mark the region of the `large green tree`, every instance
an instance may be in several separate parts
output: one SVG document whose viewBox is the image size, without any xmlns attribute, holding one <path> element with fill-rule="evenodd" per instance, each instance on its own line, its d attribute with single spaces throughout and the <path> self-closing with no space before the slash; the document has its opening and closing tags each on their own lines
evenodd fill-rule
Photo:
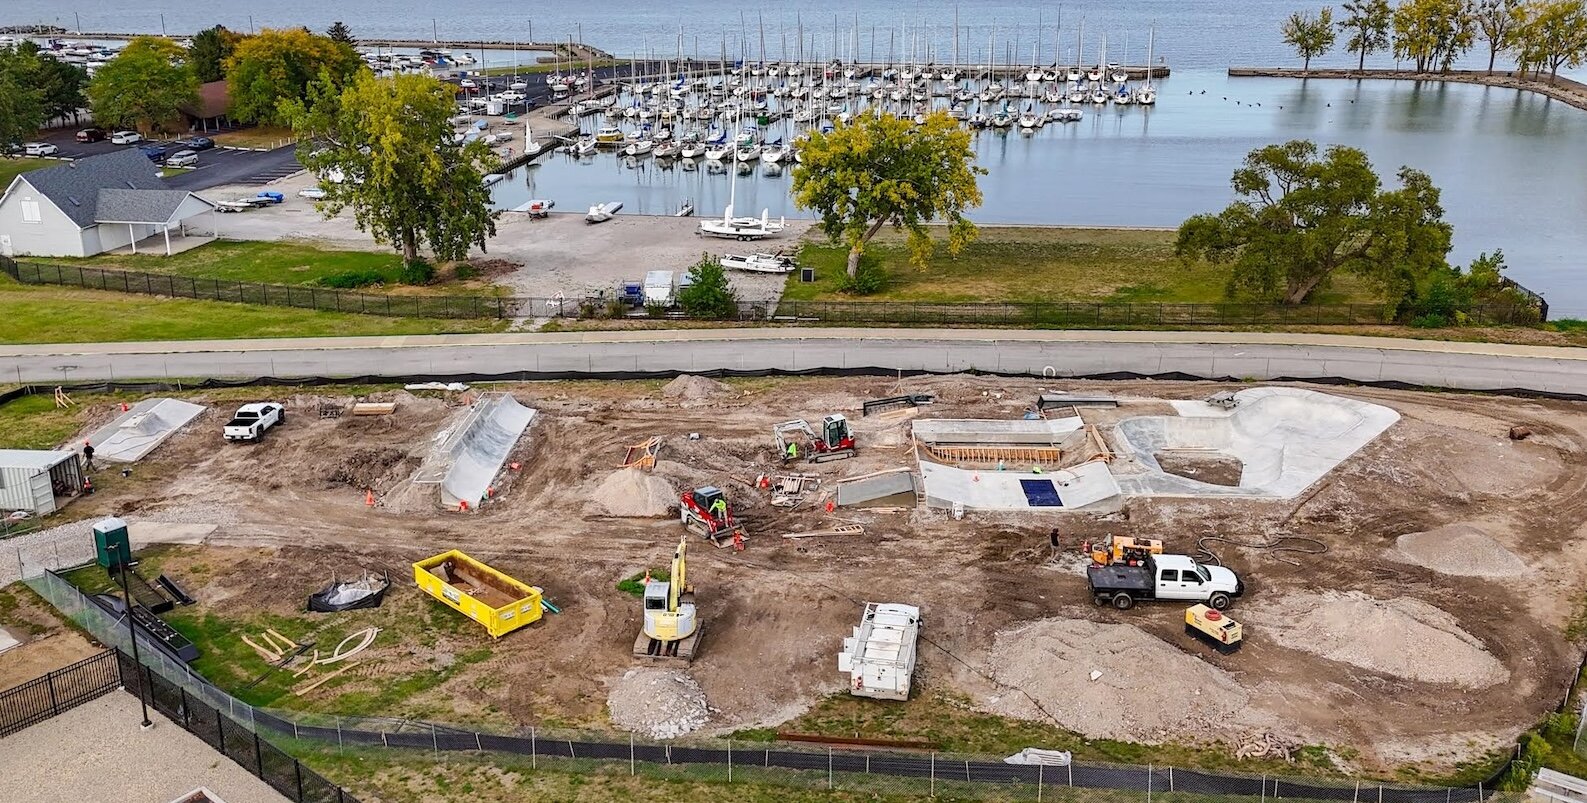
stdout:
<svg viewBox="0 0 1587 803">
<path fill-rule="evenodd" d="M 1520 69 L 1524 72 L 1529 69 L 1536 74 L 1547 68 L 1552 79 L 1556 79 L 1561 66 L 1578 67 L 1587 61 L 1587 4 L 1582 0 L 1536 0 L 1521 7 L 1517 14 L 1518 23 L 1514 35 L 1514 47 Z"/>
<path fill-rule="evenodd" d="M 1284 41 L 1291 46 L 1299 57 L 1303 59 L 1303 70 L 1309 71 L 1309 64 L 1313 58 L 1326 54 L 1333 46 L 1336 36 L 1333 24 L 1331 7 L 1324 7 L 1316 17 L 1312 17 L 1309 12 L 1295 12 L 1283 23 L 1282 32 Z"/>
<path fill-rule="evenodd" d="M 1519 26 L 1520 16 L 1521 0 L 1479 0 L 1473 8 L 1475 26 L 1490 50 L 1487 71 L 1493 72 L 1498 54 L 1514 47 L 1516 30 Z"/>
<path fill-rule="evenodd" d="M 24 55 L 19 48 L 0 49 L 0 152 L 33 136 L 48 118 L 43 91 L 34 83 L 32 74 L 38 57 Z"/>
<path fill-rule="evenodd" d="M 820 214 L 820 227 L 832 240 L 849 246 L 848 276 L 857 277 L 860 258 L 871 239 L 886 225 L 907 231 L 913 262 L 923 266 L 934 248 L 928 225 L 935 221 L 947 224 L 949 250 L 955 254 L 976 237 L 976 228 L 963 214 L 983 201 L 976 179 L 987 171 L 975 165 L 970 134 L 941 110 L 926 116 L 923 125 L 888 113 L 859 115 L 851 122 L 837 124 L 831 132 L 812 131 L 798 142 L 802 161 L 794 168 L 792 191 L 796 205 Z"/>
<path fill-rule="evenodd" d="M 310 171 L 324 179 L 335 176 L 339 181 L 324 181 L 327 196 L 316 205 L 327 218 L 350 208 L 359 228 L 397 249 L 409 263 L 419 260 L 423 244 L 440 260 L 463 260 L 474 246 L 484 251 L 487 238 L 494 235 L 496 216 L 483 176 L 499 167 L 499 161 L 482 140 L 455 145 L 450 119 L 455 112 L 454 91 L 431 76 L 404 75 L 380 79 L 363 70 L 343 85 L 327 80 L 312 84 L 307 100 L 286 99 L 281 109 L 300 139 L 298 158 Z"/>
<path fill-rule="evenodd" d="M 167 39 L 156 37 L 139 37 L 130 41 L 122 51 L 97 71 L 87 88 L 88 100 L 96 121 L 102 125 L 119 128 L 133 128 L 147 132 L 177 131 L 181 109 L 194 107 L 198 101 L 198 80 L 185 60 L 186 50 Z"/>
<path fill-rule="evenodd" d="M 1447 72 L 1474 44 L 1476 20 L 1471 0 L 1402 0 L 1393 13 L 1394 56 L 1412 60 L 1418 73 L 1436 69 Z"/>
<path fill-rule="evenodd" d="M 333 23 L 326 31 L 326 36 L 333 41 L 350 46 L 356 46 L 357 42 L 348 26 L 343 22 L 339 20 Z"/>
<path fill-rule="evenodd" d="M 283 125 L 288 120 L 282 112 L 282 102 L 303 99 L 310 84 L 326 76 L 336 85 L 343 84 L 364 66 L 356 52 L 349 46 L 299 28 L 289 29 L 266 29 L 241 41 L 226 62 L 226 72 L 232 105 L 230 115 L 241 121 Z"/>
<path fill-rule="evenodd" d="M 1181 224 L 1176 244 L 1179 256 L 1232 266 L 1228 292 L 1299 305 L 1338 274 L 1355 274 L 1379 288 L 1388 304 L 1395 305 L 1431 271 L 1444 268 L 1453 230 L 1443 219 L 1439 191 L 1423 172 L 1401 167 L 1400 188 L 1386 190 L 1363 152 L 1337 145 L 1320 154 L 1316 144 L 1304 140 L 1252 150 L 1231 180 L 1238 199 L 1220 213 L 1196 215 Z"/>
<path fill-rule="evenodd" d="M 1346 0 L 1341 6 L 1346 15 L 1338 24 L 1340 29 L 1350 34 L 1346 44 L 1346 51 L 1358 54 L 1358 70 L 1364 70 L 1365 58 L 1375 52 L 1387 49 L 1390 45 L 1389 31 L 1391 26 L 1392 10 L 1387 0 Z"/>
<path fill-rule="evenodd" d="M 233 53 L 237 44 L 245 37 L 241 34 L 234 32 L 221 25 L 215 25 L 194 35 L 191 42 L 188 59 L 199 81 L 204 83 L 225 79 L 225 64 Z"/>
</svg>

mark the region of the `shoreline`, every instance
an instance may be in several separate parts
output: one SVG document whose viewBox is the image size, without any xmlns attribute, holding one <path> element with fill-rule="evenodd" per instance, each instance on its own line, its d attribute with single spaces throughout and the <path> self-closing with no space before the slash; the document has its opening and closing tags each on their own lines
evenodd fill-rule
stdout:
<svg viewBox="0 0 1587 803">
<path fill-rule="evenodd" d="M 1231 78 L 1240 77 L 1318 79 L 1358 79 L 1428 81 L 1470 84 L 1534 92 L 1587 112 L 1587 85 L 1568 78 L 1561 77 L 1553 80 L 1524 78 L 1514 71 L 1456 70 L 1445 72 L 1419 72 L 1414 70 L 1372 69 L 1361 70 L 1332 68 L 1305 70 L 1294 68 L 1229 67 L 1226 74 Z"/>
</svg>

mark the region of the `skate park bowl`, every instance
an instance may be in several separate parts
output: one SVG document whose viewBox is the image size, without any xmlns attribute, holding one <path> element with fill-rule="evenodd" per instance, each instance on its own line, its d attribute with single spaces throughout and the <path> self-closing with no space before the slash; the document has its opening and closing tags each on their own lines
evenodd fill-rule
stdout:
<svg viewBox="0 0 1587 803">
<path fill-rule="evenodd" d="M 1105 462 L 1091 462 L 1040 473 L 1032 472 L 965 469 L 921 460 L 920 466 L 927 507 L 951 509 L 957 506 L 965 510 L 1019 510 L 1033 512 L 1081 508 L 1120 496 L 1120 490 Z"/>
<path fill-rule="evenodd" d="M 131 463 L 141 459 L 162 442 L 205 410 L 204 406 L 169 398 L 156 398 L 140 401 L 106 425 L 93 432 L 88 438 L 95 450 L 95 458 L 107 462 Z"/>
<path fill-rule="evenodd" d="M 1120 457 L 1131 457 L 1139 471 L 1131 471 L 1114 463 L 1114 476 L 1124 495 L 1259 497 L 1285 499 L 1297 496 L 1375 438 L 1400 418 L 1395 410 L 1379 405 L 1303 389 L 1274 387 L 1246 389 L 1234 394 L 1236 405 L 1231 409 L 1199 401 L 1171 401 L 1179 416 L 1149 416 L 1124 419 L 1115 427 Z"/>
<path fill-rule="evenodd" d="M 464 420 L 433 449 L 412 479 L 417 484 L 434 484 L 440 486 L 439 504 L 446 508 L 458 508 L 462 502 L 475 509 L 488 494 L 494 480 L 523 433 L 536 415 L 536 411 L 520 404 L 509 394 L 483 394 Z"/>
</svg>

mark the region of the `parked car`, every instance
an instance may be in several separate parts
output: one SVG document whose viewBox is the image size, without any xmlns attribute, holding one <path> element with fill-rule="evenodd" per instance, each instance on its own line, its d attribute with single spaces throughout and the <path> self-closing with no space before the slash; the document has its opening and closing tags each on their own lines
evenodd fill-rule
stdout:
<svg viewBox="0 0 1587 803">
<path fill-rule="evenodd" d="M 215 147 L 215 143 L 212 139 L 202 136 L 195 136 L 178 142 L 179 145 L 196 152 L 207 150 Z"/>
<path fill-rule="evenodd" d="M 166 161 L 167 155 L 166 149 L 162 146 L 155 144 L 139 146 L 139 150 L 143 153 L 153 162 L 157 164 L 162 164 Z"/>
<path fill-rule="evenodd" d="M 134 144 L 144 140 L 142 135 L 134 131 L 117 131 L 111 135 L 110 140 L 112 144 L 123 145 Z"/>
<path fill-rule="evenodd" d="M 75 136 L 76 141 L 82 143 L 89 143 L 103 141 L 108 137 L 108 133 L 103 129 L 95 127 L 90 127 L 78 131 Z"/>
<path fill-rule="evenodd" d="M 465 78 L 460 81 L 459 86 L 465 90 L 476 90 L 478 86 L 475 81 Z"/>
<path fill-rule="evenodd" d="M 52 143 L 34 142 L 24 143 L 24 153 L 28 156 L 46 156 L 56 154 L 59 150 L 57 146 Z"/>
<path fill-rule="evenodd" d="M 170 167 L 189 167 L 197 164 L 199 158 L 197 153 L 192 150 L 181 150 L 166 157 L 164 161 L 165 166 Z"/>
<path fill-rule="evenodd" d="M 285 422 L 285 410 L 279 403 L 254 403 L 241 406 L 230 421 L 224 426 L 223 435 L 226 440 L 258 441 L 269 428 Z"/>
<path fill-rule="evenodd" d="M 326 193 L 324 189 L 317 187 L 307 187 L 300 190 L 298 194 L 301 197 L 313 200 L 319 200 L 326 197 Z"/>
</svg>

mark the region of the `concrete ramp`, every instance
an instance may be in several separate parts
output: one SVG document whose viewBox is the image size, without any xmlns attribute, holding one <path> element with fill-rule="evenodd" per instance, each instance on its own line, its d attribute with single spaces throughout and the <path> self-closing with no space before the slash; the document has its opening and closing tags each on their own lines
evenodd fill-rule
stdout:
<svg viewBox="0 0 1587 803">
<path fill-rule="evenodd" d="M 977 470 L 965 469 L 922 461 L 920 465 L 928 507 L 951 508 L 957 503 L 967 510 L 987 510 L 1058 511 L 1082 508 L 1119 496 L 1120 489 L 1106 463 L 1091 462 L 1043 473 Z"/>
<path fill-rule="evenodd" d="M 918 480 L 909 468 L 901 468 L 850 478 L 839 479 L 836 484 L 835 501 L 838 506 L 865 506 L 878 507 L 889 506 L 914 507 L 917 500 Z"/>
<path fill-rule="evenodd" d="M 1297 388 L 1254 388 L 1235 393 L 1238 404 L 1231 410 L 1200 402 L 1171 402 L 1179 416 L 1148 416 L 1121 420 L 1115 429 L 1122 454 L 1132 458 L 1141 471 L 1116 474 L 1120 489 L 1127 495 L 1256 497 L 1288 499 L 1299 495 L 1398 420 L 1398 413 L 1384 406 Z M 1165 472 L 1158 458 L 1164 452 L 1234 458 L 1242 464 L 1238 484 L 1219 485 Z"/>
<path fill-rule="evenodd" d="M 108 424 L 92 433 L 87 440 L 94 446 L 96 459 L 108 462 L 130 463 L 139 460 L 170 436 L 205 410 L 204 406 L 170 398 L 157 398 L 140 401 Z"/>
<path fill-rule="evenodd" d="M 439 485 L 439 505 L 456 509 L 462 502 L 475 509 L 481 503 L 514 447 L 536 414 L 536 410 L 522 406 L 509 394 L 482 394 L 465 418 L 434 448 L 414 476 L 414 483 Z"/>
</svg>

